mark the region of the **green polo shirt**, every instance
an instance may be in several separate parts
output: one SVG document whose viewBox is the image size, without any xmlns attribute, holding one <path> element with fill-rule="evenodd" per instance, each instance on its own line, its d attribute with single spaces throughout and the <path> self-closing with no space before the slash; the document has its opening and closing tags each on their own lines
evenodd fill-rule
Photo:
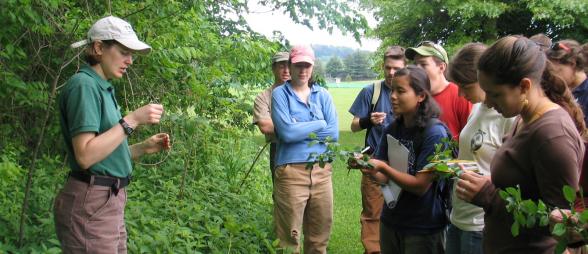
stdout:
<svg viewBox="0 0 588 254">
<path fill-rule="evenodd" d="M 120 108 L 115 98 L 114 87 L 107 81 L 103 79 L 89 66 L 85 66 L 70 78 L 62 90 L 58 101 L 59 105 L 61 125 L 61 129 L 67 148 L 69 164 L 72 170 L 83 170 L 78 164 L 75 158 L 72 142 L 72 138 L 78 134 L 86 132 L 90 132 L 98 134 L 104 133 L 114 126 L 119 124 L 118 122 L 121 118 Z M 91 172 L 97 175 L 106 175 L 118 177 L 125 177 L 129 176 L 132 170 L 130 149 L 126 137 L 121 144 L 109 155 L 103 160 L 95 164 L 90 167 Z"/>
</svg>

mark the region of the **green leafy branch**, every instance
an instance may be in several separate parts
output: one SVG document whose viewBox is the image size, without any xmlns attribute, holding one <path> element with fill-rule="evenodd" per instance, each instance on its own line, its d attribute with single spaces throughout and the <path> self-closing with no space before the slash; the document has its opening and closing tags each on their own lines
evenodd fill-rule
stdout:
<svg viewBox="0 0 588 254">
<path fill-rule="evenodd" d="M 435 152 L 430 156 L 426 159 L 431 162 L 424 166 L 422 172 L 434 172 L 441 179 L 458 177 L 465 171 L 459 166 L 468 164 L 473 165 L 477 165 L 474 161 L 456 160 L 453 156 L 453 151 L 457 149 L 458 145 L 456 141 L 451 138 L 443 138 L 439 144 L 435 144 Z M 479 172 L 477 166 L 472 168 L 472 171 Z"/>
<path fill-rule="evenodd" d="M 328 136 L 323 140 L 319 139 L 315 133 L 310 133 L 309 137 L 312 141 L 307 145 L 311 147 L 318 144 L 326 145 L 326 150 L 322 153 L 318 153 L 314 152 L 310 153 L 306 167 L 307 169 L 311 169 L 316 162 L 322 169 L 326 164 L 331 162 L 338 158 L 349 163 L 353 163 L 363 168 L 373 168 L 373 165 L 368 162 L 370 158 L 368 155 L 360 153 L 361 148 L 357 148 L 352 151 L 342 149 L 339 143 L 333 141 L 332 137 Z M 357 155 L 361 154 L 361 156 L 360 158 L 356 158 Z"/>
<path fill-rule="evenodd" d="M 556 247 L 556 253 L 563 253 L 570 239 L 567 237 L 574 233 L 578 233 L 584 241 L 588 239 L 588 231 L 584 226 L 588 221 L 588 209 L 578 213 L 574 208 L 574 202 L 576 198 L 576 191 L 571 187 L 566 184 L 563 188 L 564 197 L 571 207 L 570 215 L 565 213 L 556 207 L 549 207 L 541 200 L 536 201 L 530 200 L 522 200 L 520 186 L 515 187 L 509 187 L 504 190 L 500 190 L 499 194 L 502 199 L 506 201 L 506 208 L 509 213 L 513 214 L 514 221 L 511 227 L 511 234 L 516 237 L 519 233 L 521 227 L 528 228 L 532 228 L 538 226 L 547 226 L 549 222 L 550 211 L 559 210 L 562 217 L 562 222 L 556 223 L 551 231 L 552 235 L 557 236 L 559 241 Z M 581 198 L 583 201 L 583 196 L 581 193 Z"/>
</svg>

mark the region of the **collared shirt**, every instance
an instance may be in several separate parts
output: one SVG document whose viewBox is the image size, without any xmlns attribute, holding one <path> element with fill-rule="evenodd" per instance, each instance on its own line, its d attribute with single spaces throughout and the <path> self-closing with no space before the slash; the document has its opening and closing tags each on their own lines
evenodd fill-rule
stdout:
<svg viewBox="0 0 588 254">
<path fill-rule="evenodd" d="M 289 81 L 285 84 L 274 89 L 272 93 L 272 109 L 271 114 L 278 140 L 277 145 L 276 166 L 284 165 L 290 163 L 301 163 L 315 161 L 310 158 L 311 153 L 322 153 L 326 151 L 326 146 L 323 144 L 316 144 L 309 147 L 311 140 L 308 134 L 315 133 L 320 140 L 324 139 L 329 136 L 336 142 L 339 135 L 337 114 L 333 102 L 331 95 L 323 88 L 315 84 L 312 85 L 308 100 L 308 104 L 301 100 L 294 92 Z"/>
<path fill-rule="evenodd" d="M 68 154 L 69 164 L 72 170 L 84 170 L 78 164 L 75 158 L 73 147 L 72 140 L 77 134 L 88 132 L 98 134 L 104 133 L 116 125 L 121 118 L 120 108 L 115 98 L 114 87 L 107 81 L 102 78 L 90 66 L 84 66 L 74 75 L 69 79 L 60 94 L 58 101 L 60 113 L 61 130 L 65 141 Z M 121 144 L 109 155 L 106 158 L 90 167 L 91 172 L 98 175 L 106 175 L 118 177 L 125 177 L 129 176 L 132 170 L 130 149 L 126 137 Z"/>
<path fill-rule="evenodd" d="M 577 87 L 572 91 L 573 95 L 576 99 L 576 100 L 581 107 L 585 117 L 585 121 L 588 126 L 588 117 L 587 119 L 588 111 L 588 79 L 586 79 Z"/>
<path fill-rule="evenodd" d="M 253 117 L 253 124 L 257 124 L 261 120 L 267 119 L 271 120 L 271 97 L 272 91 L 279 85 L 273 85 L 266 89 L 257 95 L 254 102 Z M 272 143 L 276 143 L 276 139 L 275 135 L 265 135 L 266 141 L 271 141 Z"/>
<path fill-rule="evenodd" d="M 378 144 L 383 134 L 385 129 L 394 119 L 390 99 L 390 88 L 386 85 L 384 81 L 380 81 L 382 87 L 380 95 L 373 112 L 383 112 L 387 114 L 386 117 L 381 125 L 372 126 L 367 136 L 365 145 L 371 147 L 373 151 L 377 151 Z M 363 118 L 369 116 L 371 112 L 371 103 L 374 90 L 374 83 L 364 87 L 357 96 L 349 110 L 349 112 L 355 117 Z"/>
</svg>

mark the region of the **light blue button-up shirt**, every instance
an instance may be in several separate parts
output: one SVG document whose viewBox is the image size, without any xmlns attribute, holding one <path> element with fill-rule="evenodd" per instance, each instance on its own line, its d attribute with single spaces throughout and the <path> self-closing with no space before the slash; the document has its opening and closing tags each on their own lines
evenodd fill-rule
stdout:
<svg viewBox="0 0 588 254">
<path fill-rule="evenodd" d="M 336 110 L 331 95 L 323 88 L 314 83 L 311 87 L 311 92 L 308 100 L 308 104 L 304 103 L 294 92 L 289 82 L 276 88 L 272 93 L 272 110 L 271 115 L 277 137 L 278 137 L 276 159 L 276 166 L 292 163 L 305 163 L 313 160 L 308 158 L 311 153 L 323 153 L 327 150 L 325 144 L 317 144 L 309 147 L 310 140 L 309 133 L 316 133 L 318 138 L 322 140 L 329 136 L 336 142 L 338 139 L 338 122 Z"/>
</svg>

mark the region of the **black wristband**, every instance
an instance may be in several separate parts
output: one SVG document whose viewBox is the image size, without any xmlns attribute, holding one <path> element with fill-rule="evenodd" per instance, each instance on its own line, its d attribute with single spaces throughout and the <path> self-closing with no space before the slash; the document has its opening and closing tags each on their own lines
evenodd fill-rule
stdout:
<svg viewBox="0 0 588 254">
<path fill-rule="evenodd" d="M 371 118 L 369 115 L 368 117 L 360 118 L 359 121 L 359 125 L 361 129 L 365 129 L 373 126 L 373 125 L 370 118 Z"/>
<path fill-rule="evenodd" d="M 582 240 L 583 241 L 580 241 L 572 243 L 568 243 L 567 246 L 569 248 L 578 248 L 583 246 L 586 245 L 586 242 Z"/>
</svg>

